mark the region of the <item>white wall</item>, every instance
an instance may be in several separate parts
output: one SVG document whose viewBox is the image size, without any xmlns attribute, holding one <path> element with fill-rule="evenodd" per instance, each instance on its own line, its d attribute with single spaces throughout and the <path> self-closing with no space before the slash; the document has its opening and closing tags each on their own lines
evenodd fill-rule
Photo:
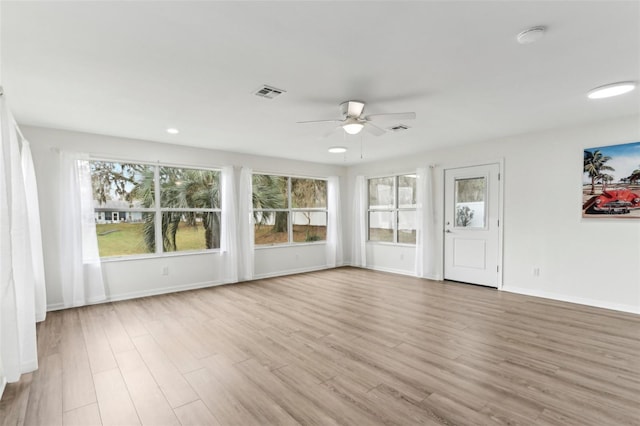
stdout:
<svg viewBox="0 0 640 426">
<path fill-rule="evenodd" d="M 640 313 L 640 221 L 625 219 L 598 220 L 581 218 L 583 152 L 584 148 L 638 141 L 640 137 L 640 117 L 635 117 L 565 129 L 516 136 L 500 140 L 472 145 L 453 147 L 392 160 L 355 166 L 349 169 L 349 200 L 353 192 L 355 175 L 376 176 L 406 172 L 430 165 L 436 165 L 436 195 L 438 223 L 442 223 L 443 180 L 442 171 L 447 167 L 504 159 L 504 224 L 503 290 Z M 369 268 L 412 274 L 415 266 L 414 249 L 371 243 L 367 243 L 367 264 Z M 533 276 L 533 267 L 540 267 L 540 276 Z M 442 252 L 437 260 L 442 263 Z M 441 235 L 438 247 L 442 248 Z"/>
<path fill-rule="evenodd" d="M 59 238 L 58 233 L 59 216 L 58 157 L 56 150 L 60 149 L 88 153 L 99 157 L 206 167 L 235 166 L 237 174 L 241 166 L 251 167 L 254 171 L 316 177 L 340 176 L 342 198 L 346 200 L 346 167 L 319 164 L 193 148 L 181 146 L 59 130 L 22 126 L 22 131 L 31 143 L 39 188 L 39 198 L 41 211 L 48 308 L 53 309 L 62 307 L 62 294 L 59 280 L 58 253 Z M 182 254 L 140 259 L 109 260 L 102 263 L 109 300 L 115 300 L 220 284 L 220 253 Z M 255 278 L 322 269 L 327 265 L 325 244 L 320 243 L 305 245 L 282 246 L 257 249 L 255 253 Z M 168 267 L 168 275 L 162 275 L 162 269 Z"/>
<path fill-rule="evenodd" d="M 348 168 L 238 154 L 118 138 L 23 126 L 24 133 L 31 142 L 39 185 L 48 290 L 48 304 L 53 308 L 60 306 L 61 297 L 57 265 L 57 159 L 52 147 L 87 152 L 100 156 L 213 167 L 227 165 L 252 167 L 256 171 L 319 177 L 341 175 L 342 212 L 346 262 L 350 258 L 351 213 L 355 175 L 375 176 L 412 172 L 418 167 L 436 165 L 436 198 L 439 224 L 442 218 L 442 172 L 443 168 L 485 161 L 504 160 L 504 224 L 503 290 L 552 298 L 640 313 L 640 221 L 617 219 L 607 221 L 585 220 L 580 217 L 583 148 L 640 140 L 640 118 L 630 117 L 613 121 L 519 136 L 472 145 L 452 147 L 382 162 L 356 165 Z M 209 253 L 156 258 L 104 262 L 104 269 L 110 297 L 116 299 L 210 285 L 219 283 L 219 254 Z M 255 255 L 255 278 L 326 268 L 325 247 L 322 243 L 287 247 L 258 248 Z M 367 248 L 367 267 L 412 275 L 416 264 L 414 247 L 368 243 Z M 537 278 L 532 272 L 535 266 L 541 269 Z M 170 274 L 164 277 L 161 272 L 166 265 Z M 442 262 L 441 251 L 436 262 Z M 440 234 L 438 247 L 443 247 Z"/>
</svg>

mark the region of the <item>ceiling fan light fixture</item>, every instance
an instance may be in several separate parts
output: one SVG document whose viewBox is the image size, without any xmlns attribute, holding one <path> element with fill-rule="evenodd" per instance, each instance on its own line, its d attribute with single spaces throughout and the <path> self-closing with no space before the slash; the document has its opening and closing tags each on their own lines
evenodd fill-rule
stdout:
<svg viewBox="0 0 640 426">
<path fill-rule="evenodd" d="M 632 81 L 627 81 L 623 82 L 620 82 L 609 84 L 595 88 L 589 91 L 587 95 L 589 99 L 599 99 L 611 97 L 621 95 L 629 92 L 635 89 L 636 83 Z"/>
<path fill-rule="evenodd" d="M 346 120 L 342 126 L 345 132 L 351 135 L 355 135 L 359 133 L 363 128 L 364 124 L 358 121 L 357 119 L 351 117 Z"/>
<path fill-rule="evenodd" d="M 347 150 L 347 148 L 343 146 L 333 146 L 332 148 L 331 146 L 328 150 L 329 153 L 345 153 Z"/>
</svg>

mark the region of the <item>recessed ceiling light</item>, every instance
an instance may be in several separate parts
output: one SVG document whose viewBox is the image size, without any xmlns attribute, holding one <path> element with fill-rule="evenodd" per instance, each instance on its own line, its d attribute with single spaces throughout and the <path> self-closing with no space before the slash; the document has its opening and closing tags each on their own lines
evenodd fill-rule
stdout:
<svg viewBox="0 0 640 426">
<path fill-rule="evenodd" d="M 175 128 L 167 128 L 166 131 L 167 133 L 172 134 L 174 135 L 179 133 L 179 130 Z"/>
<path fill-rule="evenodd" d="M 517 36 L 518 43 L 523 44 L 528 44 L 533 43 L 540 40 L 544 35 L 547 27 L 541 26 L 535 26 L 519 33 Z"/>
<path fill-rule="evenodd" d="M 609 84 L 595 88 L 589 91 L 587 96 L 591 99 L 598 99 L 611 97 L 621 95 L 629 92 L 635 89 L 637 83 L 630 81 L 622 82 Z"/>
<path fill-rule="evenodd" d="M 335 147 L 330 147 L 328 150 L 328 152 L 333 153 L 343 153 L 347 151 L 347 148 L 342 146 L 333 146 Z"/>
</svg>

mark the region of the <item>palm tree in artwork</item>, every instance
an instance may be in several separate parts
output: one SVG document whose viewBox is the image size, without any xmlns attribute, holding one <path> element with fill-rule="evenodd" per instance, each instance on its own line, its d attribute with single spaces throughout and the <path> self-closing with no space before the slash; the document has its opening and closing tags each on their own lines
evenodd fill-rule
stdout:
<svg viewBox="0 0 640 426">
<path fill-rule="evenodd" d="M 614 177 L 611 175 L 604 173 L 600 175 L 599 178 L 602 182 L 603 187 L 602 188 L 602 192 L 606 191 L 607 187 L 608 184 L 614 180 Z"/>
<path fill-rule="evenodd" d="M 584 150 L 584 173 L 587 173 L 591 180 L 591 195 L 595 195 L 595 188 L 596 180 L 600 179 L 604 171 L 614 171 L 616 170 L 612 167 L 605 164 L 612 158 L 610 156 L 606 156 L 599 150 L 590 151 Z"/>
<path fill-rule="evenodd" d="M 627 179 L 631 184 L 638 183 L 636 182 L 640 181 L 640 166 L 636 169 L 635 169 Z"/>
</svg>

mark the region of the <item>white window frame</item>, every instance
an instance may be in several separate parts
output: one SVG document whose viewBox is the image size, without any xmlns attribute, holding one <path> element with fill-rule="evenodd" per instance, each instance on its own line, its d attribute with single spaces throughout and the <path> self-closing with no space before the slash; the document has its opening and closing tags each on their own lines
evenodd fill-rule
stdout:
<svg viewBox="0 0 640 426">
<path fill-rule="evenodd" d="M 367 243 L 387 245 L 402 246 L 415 247 L 417 243 L 412 243 L 398 242 L 398 226 L 399 212 L 417 212 L 417 204 L 413 207 L 399 207 L 399 177 L 415 175 L 415 172 L 410 172 L 406 173 L 378 176 L 371 176 L 366 179 L 367 197 L 366 223 L 367 227 Z M 389 208 L 371 208 L 370 201 L 370 181 L 376 179 L 382 179 L 385 178 L 393 178 L 393 188 L 394 200 L 393 207 Z M 370 216 L 372 212 L 388 212 L 392 213 L 393 231 L 393 241 L 386 241 L 370 240 Z"/>
<path fill-rule="evenodd" d="M 160 167 L 166 167 L 210 171 L 217 172 L 220 179 L 222 171 L 221 168 L 208 167 L 202 166 L 177 164 L 158 162 L 153 163 L 128 159 L 119 159 L 96 157 L 92 157 L 87 161 L 91 162 L 104 162 L 124 164 L 137 164 L 154 168 L 154 208 L 119 208 L 118 212 L 135 213 L 154 213 L 155 252 L 126 255 L 117 255 L 100 258 L 102 262 L 129 260 L 133 260 L 141 258 L 150 258 L 179 256 L 220 252 L 220 248 L 189 250 L 172 251 L 166 252 L 163 249 L 162 238 L 162 213 L 167 212 L 204 212 L 219 213 L 222 218 L 222 208 L 171 208 L 161 207 Z M 222 228 L 219 233 L 222 234 Z M 220 199 L 219 204 L 223 201 Z"/>
<path fill-rule="evenodd" d="M 324 240 L 307 242 L 293 242 L 293 214 L 297 212 L 300 213 L 312 213 L 316 212 L 325 213 L 326 219 L 326 227 L 328 227 L 328 204 L 329 200 L 327 198 L 327 206 L 323 208 L 292 208 L 292 179 L 304 179 L 325 181 L 328 192 L 328 178 L 324 177 L 315 177 L 292 175 L 267 172 L 254 171 L 251 175 L 266 175 L 287 178 L 287 204 L 288 208 L 282 209 L 256 209 L 252 207 L 252 214 L 256 212 L 287 212 L 288 216 L 287 224 L 288 230 L 288 242 L 284 243 L 259 244 L 255 242 L 255 235 L 254 238 L 254 248 L 259 249 L 306 245 L 313 245 L 326 244 L 326 236 Z"/>
</svg>

